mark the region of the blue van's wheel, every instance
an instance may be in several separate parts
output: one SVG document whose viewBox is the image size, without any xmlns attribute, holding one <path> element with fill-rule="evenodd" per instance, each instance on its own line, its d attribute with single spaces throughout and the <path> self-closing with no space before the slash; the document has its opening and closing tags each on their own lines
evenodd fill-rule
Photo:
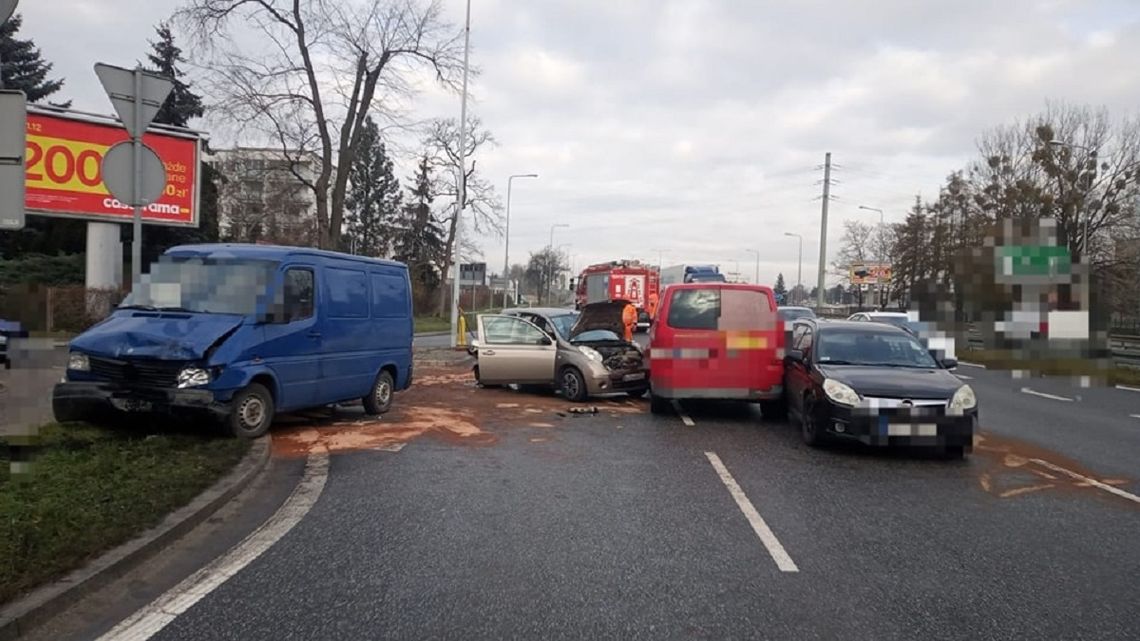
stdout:
<svg viewBox="0 0 1140 641">
<path fill-rule="evenodd" d="M 385 413 L 390 410 L 393 401 L 394 383 L 392 376 L 388 371 L 382 371 L 377 375 L 373 386 L 368 395 L 362 399 L 362 403 L 367 414 L 372 415 L 377 415 Z"/>
<path fill-rule="evenodd" d="M 257 383 L 252 383 L 235 394 L 232 401 L 228 424 L 231 433 L 235 436 L 243 438 L 256 438 L 266 433 L 272 423 L 275 411 L 274 401 L 268 390 L 263 386 Z"/>
</svg>

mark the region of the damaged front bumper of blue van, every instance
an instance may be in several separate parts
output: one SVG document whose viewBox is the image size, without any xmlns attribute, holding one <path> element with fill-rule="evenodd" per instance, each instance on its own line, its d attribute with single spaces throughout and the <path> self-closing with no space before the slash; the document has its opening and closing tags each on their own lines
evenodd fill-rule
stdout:
<svg viewBox="0 0 1140 641">
<path fill-rule="evenodd" d="M 73 355 L 72 360 L 78 358 L 83 361 L 82 367 L 74 367 L 75 363 L 69 363 L 67 376 L 53 387 L 53 411 L 57 420 L 63 422 L 96 418 L 111 411 L 131 413 L 157 413 L 177 416 L 198 415 L 220 418 L 227 416 L 230 411 L 228 396 L 195 384 L 209 382 L 210 374 L 207 370 L 193 366 L 188 363 L 152 360 L 129 361 L 114 359 Z M 196 372 L 205 378 L 201 381 L 192 380 Z"/>
</svg>

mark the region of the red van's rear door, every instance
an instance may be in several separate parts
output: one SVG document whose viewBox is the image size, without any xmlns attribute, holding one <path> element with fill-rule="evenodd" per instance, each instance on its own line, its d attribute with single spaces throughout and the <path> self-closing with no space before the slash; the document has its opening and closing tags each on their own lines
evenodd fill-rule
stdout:
<svg viewBox="0 0 1140 641">
<path fill-rule="evenodd" d="M 782 392 L 782 363 L 776 308 L 770 293 L 762 288 L 739 286 L 711 286 L 706 288 L 686 288 L 672 291 L 667 317 L 663 319 L 668 328 L 669 345 L 659 344 L 652 354 L 654 387 L 667 387 L 661 391 L 662 395 L 677 398 L 713 398 L 758 400 L 778 397 Z"/>
</svg>

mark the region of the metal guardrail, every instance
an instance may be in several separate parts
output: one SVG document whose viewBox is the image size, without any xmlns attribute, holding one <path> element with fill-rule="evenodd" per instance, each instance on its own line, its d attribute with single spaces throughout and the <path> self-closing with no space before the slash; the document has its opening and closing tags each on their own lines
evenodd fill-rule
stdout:
<svg viewBox="0 0 1140 641">
<path fill-rule="evenodd" d="M 1140 336 L 1118 335 L 1109 335 L 1108 347 L 1114 361 L 1117 365 L 1140 368 Z M 968 335 L 969 349 L 978 349 L 984 347 L 984 343 L 976 330 L 971 329 Z"/>
</svg>

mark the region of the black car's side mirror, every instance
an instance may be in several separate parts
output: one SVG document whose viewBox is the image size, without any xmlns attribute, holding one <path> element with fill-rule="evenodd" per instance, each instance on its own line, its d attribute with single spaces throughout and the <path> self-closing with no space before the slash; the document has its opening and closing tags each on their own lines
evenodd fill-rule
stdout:
<svg viewBox="0 0 1140 641">
<path fill-rule="evenodd" d="M 797 362 L 802 363 L 804 359 L 804 354 L 802 350 L 795 349 L 787 350 L 787 359 L 793 362 Z"/>
<path fill-rule="evenodd" d="M 953 370 L 957 368 L 958 362 L 956 358 L 943 358 L 941 362 L 943 368 L 949 370 Z"/>
</svg>

